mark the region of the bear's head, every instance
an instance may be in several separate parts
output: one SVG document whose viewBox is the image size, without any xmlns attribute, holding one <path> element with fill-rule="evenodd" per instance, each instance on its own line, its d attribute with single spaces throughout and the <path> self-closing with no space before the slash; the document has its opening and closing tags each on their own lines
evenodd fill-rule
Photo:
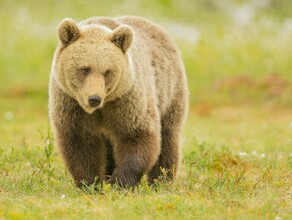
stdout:
<svg viewBox="0 0 292 220">
<path fill-rule="evenodd" d="M 132 43 L 134 34 L 132 28 L 126 25 L 122 25 L 113 30 L 97 24 L 79 25 L 72 19 L 64 19 L 60 24 L 58 28 L 59 45 L 55 53 L 52 70 L 52 74 L 60 88 L 68 95 L 75 99 L 84 110 L 89 113 L 93 112 L 98 108 L 102 108 L 106 102 L 112 101 L 127 92 L 131 87 L 134 76 L 132 61 L 128 51 Z"/>
</svg>

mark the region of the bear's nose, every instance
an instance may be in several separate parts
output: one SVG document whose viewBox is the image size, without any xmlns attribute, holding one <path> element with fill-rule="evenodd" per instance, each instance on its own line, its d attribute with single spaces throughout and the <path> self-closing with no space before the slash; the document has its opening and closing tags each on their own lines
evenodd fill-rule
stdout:
<svg viewBox="0 0 292 220">
<path fill-rule="evenodd" d="M 88 99 L 88 101 L 91 107 L 96 107 L 100 104 L 102 100 L 100 96 L 92 95 L 94 96 L 90 96 Z"/>
</svg>

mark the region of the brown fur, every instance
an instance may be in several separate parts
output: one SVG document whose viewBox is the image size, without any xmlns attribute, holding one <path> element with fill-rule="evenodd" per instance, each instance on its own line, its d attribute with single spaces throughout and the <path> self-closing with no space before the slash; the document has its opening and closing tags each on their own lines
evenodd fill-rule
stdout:
<svg viewBox="0 0 292 220">
<path fill-rule="evenodd" d="M 180 54 L 168 35 L 158 26 L 147 20 L 137 17 L 125 16 L 116 18 L 97 17 L 86 20 L 78 24 L 73 19 L 65 19 L 60 23 L 58 31 L 60 43 L 55 53 L 51 72 L 49 96 L 49 112 L 52 125 L 54 129 L 56 143 L 59 147 L 67 166 L 75 181 L 79 185 L 83 181 L 90 185 L 97 176 L 99 180 L 106 180 L 110 183 L 118 183 L 123 186 L 134 186 L 139 182 L 143 174 L 147 174 L 151 183 L 161 175 L 161 167 L 167 171 L 174 170 L 168 173 L 169 179 L 173 179 L 179 166 L 180 150 L 180 133 L 186 116 L 188 105 L 188 92 L 185 73 Z M 101 97 L 101 103 L 96 107 L 91 107 L 87 98 L 93 95 Z"/>
</svg>

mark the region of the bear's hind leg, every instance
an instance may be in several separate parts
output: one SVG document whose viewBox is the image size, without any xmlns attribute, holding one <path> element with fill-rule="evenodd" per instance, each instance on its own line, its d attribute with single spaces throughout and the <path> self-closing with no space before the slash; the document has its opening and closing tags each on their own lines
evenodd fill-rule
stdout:
<svg viewBox="0 0 292 220">
<path fill-rule="evenodd" d="M 172 129 L 164 128 L 162 127 L 161 137 L 162 139 L 161 150 L 158 161 L 156 163 L 152 169 L 148 174 L 148 179 L 150 183 L 154 183 L 156 181 L 154 180 L 159 180 L 159 178 L 166 177 L 167 180 L 171 180 L 175 178 L 179 164 L 180 153 L 179 132 L 171 130 Z"/>
<path fill-rule="evenodd" d="M 182 129 L 183 122 L 184 122 L 187 109 L 186 99 L 181 98 L 182 101 L 179 103 L 174 103 L 169 107 L 168 111 L 161 120 L 161 151 L 158 160 L 152 169 L 148 174 L 148 179 L 149 183 L 153 183 L 161 177 L 165 176 L 167 180 L 173 180 L 176 176 L 179 165 L 180 155 L 181 150 L 180 143 L 180 137 Z"/>
</svg>

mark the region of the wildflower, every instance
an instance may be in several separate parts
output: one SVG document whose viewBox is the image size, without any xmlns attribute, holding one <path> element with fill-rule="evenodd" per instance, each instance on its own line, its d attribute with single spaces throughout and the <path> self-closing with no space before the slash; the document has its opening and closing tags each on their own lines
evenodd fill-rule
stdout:
<svg viewBox="0 0 292 220">
<path fill-rule="evenodd" d="M 197 183 L 193 186 L 198 189 L 201 187 L 201 184 L 199 183 Z"/>
<path fill-rule="evenodd" d="M 239 152 L 239 156 L 243 157 L 248 156 L 248 153 L 244 152 Z"/>
<path fill-rule="evenodd" d="M 11 120 L 15 117 L 14 116 L 13 112 L 9 111 L 5 113 L 4 118 L 7 120 Z"/>
</svg>

